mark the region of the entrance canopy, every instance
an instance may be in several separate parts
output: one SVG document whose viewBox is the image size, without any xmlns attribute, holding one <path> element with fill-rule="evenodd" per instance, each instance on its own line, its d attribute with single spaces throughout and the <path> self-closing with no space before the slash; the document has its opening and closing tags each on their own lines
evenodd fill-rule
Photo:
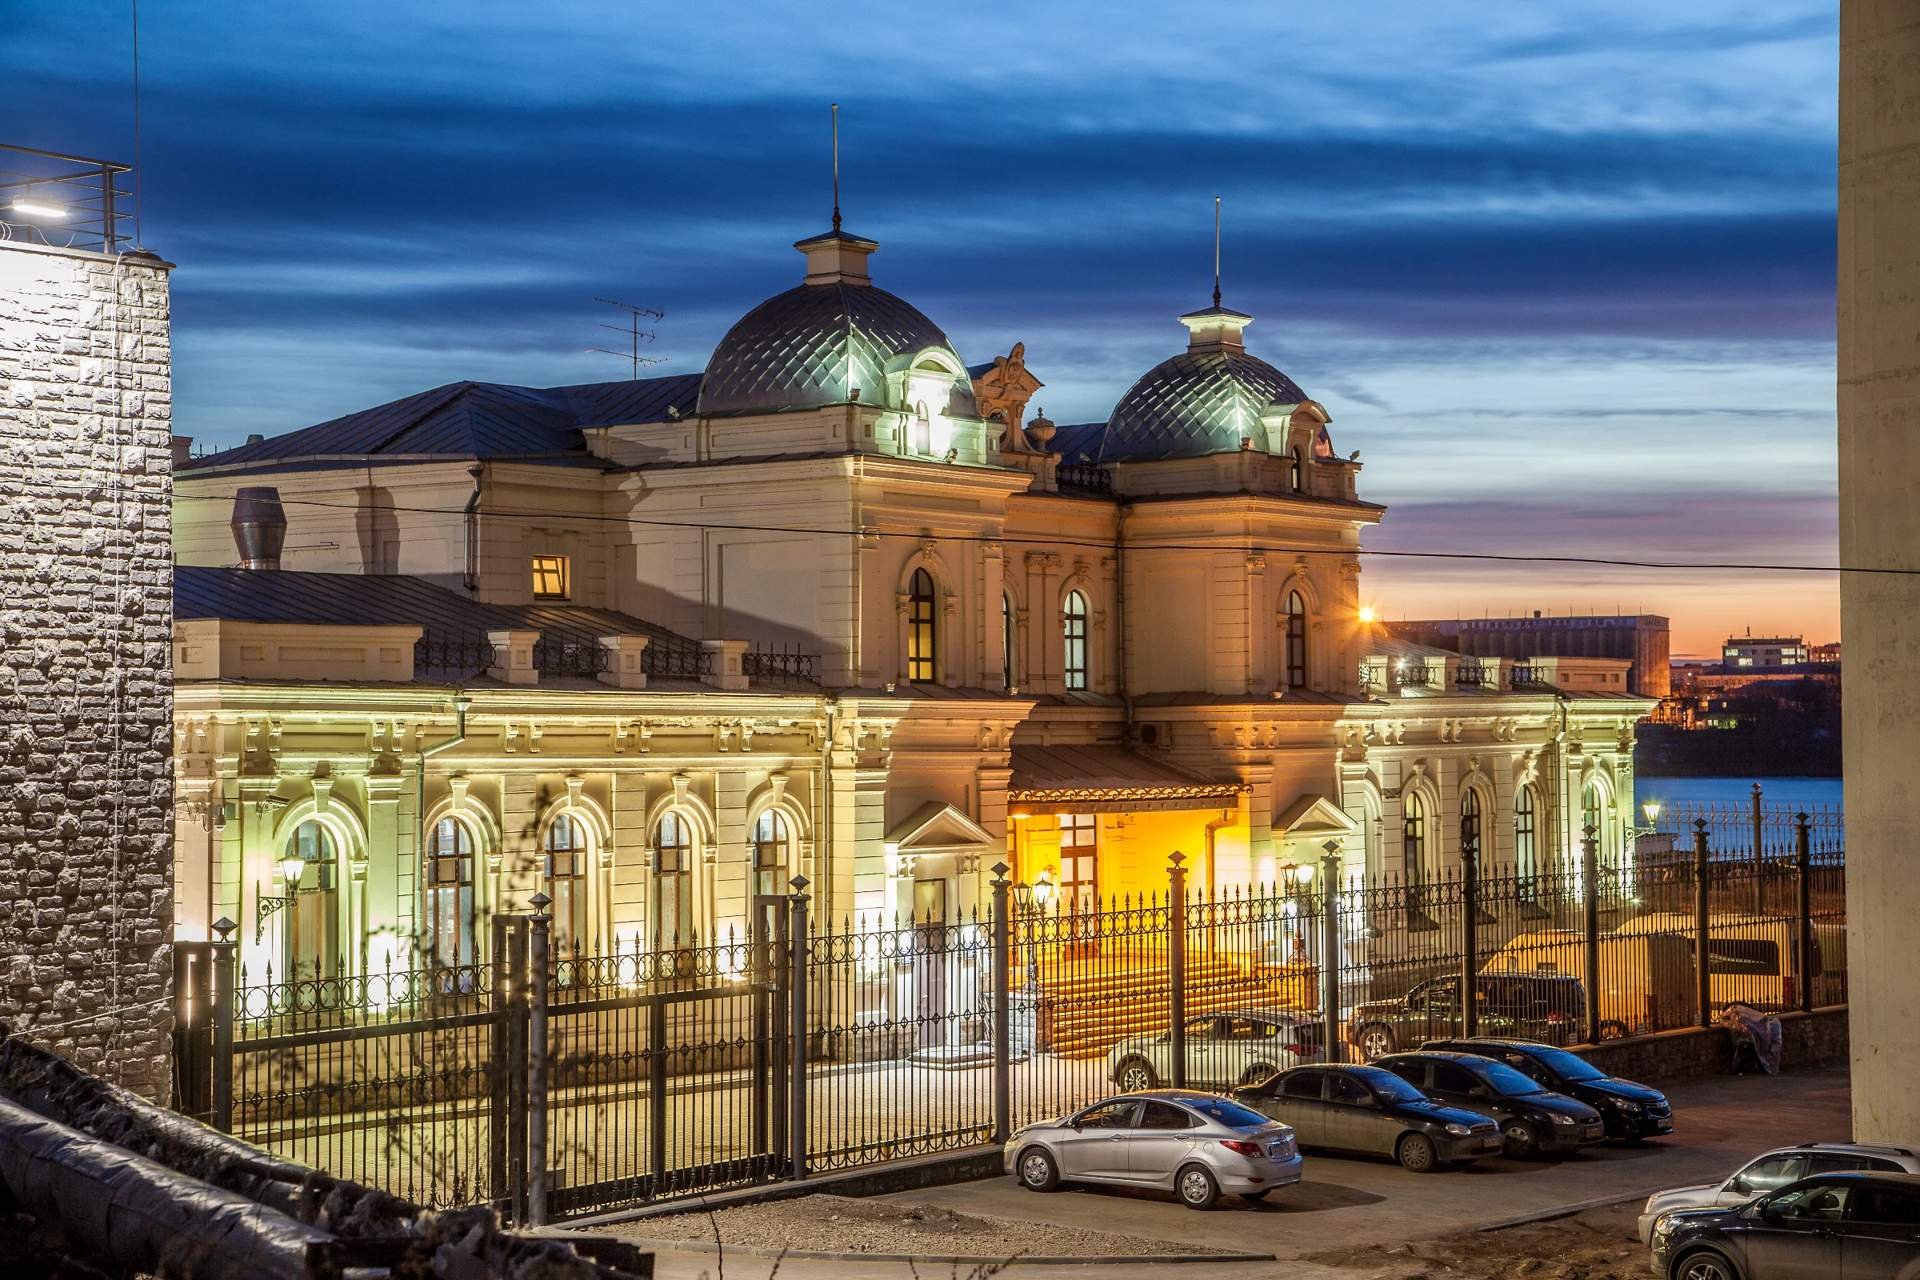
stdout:
<svg viewBox="0 0 1920 1280">
<path fill-rule="evenodd" d="M 1083 745 L 1013 746 L 1009 806 L 1054 809 L 1069 807 L 1076 813 L 1135 812 L 1158 810 L 1216 810 L 1235 806 L 1250 787 L 1237 780 L 1214 780 L 1120 747 Z"/>
</svg>

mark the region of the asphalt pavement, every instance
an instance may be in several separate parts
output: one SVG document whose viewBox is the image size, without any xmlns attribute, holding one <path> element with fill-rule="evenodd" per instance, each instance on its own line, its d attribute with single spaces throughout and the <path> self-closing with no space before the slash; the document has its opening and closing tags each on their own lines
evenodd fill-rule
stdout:
<svg viewBox="0 0 1920 1280">
<path fill-rule="evenodd" d="M 1840 1071 L 1778 1077 L 1737 1077 L 1685 1083 L 1667 1089 L 1676 1109 L 1676 1134 L 1638 1146 L 1607 1145 L 1570 1157 L 1524 1160 L 1499 1158 L 1427 1175 L 1409 1174 L 1387 1160 L 1353 1159 L 1308 1153 L 1303 1182 L 1257 1206 L 1226 1198 L 1214 1212 L 1196 1213 L 1163 1196 L 1134 1190 L 1070 1189 L 1051 1194 L 1028 1193 L 1004 1177 L 892 1194 L 883 1200 L 932 1206 L 962 1214 L 1032 1224 L 1034 1253 L 1045 1253 L 1049 1227 L 1060 1224 L 1215 1249 L 1274 1254 L 1282 1264 L 1187 1264 L 1211 1280 L 1284 1274 L 1293 1280 L 1357 1274 L 1286 1261 L 1335 1248 L 1365 1248 L 1538 1217 L 1724 1176 L 1761 1149 L 1789 1142 L 1846 1139 L 1850 1134 L 1848 1076 Z M 906 1265 L 788 1258 L 778 1270 L 782 1280 L 863 1280 L 908 1276 Z M 1183 1268 L 1112 1263 L 1071 1268 L 1054 1264 L 1013 1270 L 1015 1276 L 1066 1274 L 1121 1280 L 1176 1274 Z M 719 1280 L 712 1251 L 674 1250 L 658 1254 L 658 1274 L 665 1280 L 709 1276 Z M 765 1276 L 770 1261 L 736 1256 L 726 1260 L 729 1278 Z"/>
</svg>

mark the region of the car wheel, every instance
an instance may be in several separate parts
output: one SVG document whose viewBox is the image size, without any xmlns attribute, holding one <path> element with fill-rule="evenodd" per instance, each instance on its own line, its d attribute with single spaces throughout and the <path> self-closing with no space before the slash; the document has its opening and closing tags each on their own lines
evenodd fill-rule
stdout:
<svg viewBox="0 0 1920 1280">
<path fill-rule="evenodd" d="M 1182 1167 L 1176 1176 L 1176 1186 L 1180 1200 L 1188 1207 L 1197 1210 L 1211 1209 L 1217 1201 L 1220 1194 L 1217 1182 L 1207 1169 L 1197 1164 L 1190 1164 Z"/>
<path fill-rule="evenodd" d="M 1626 1038 L 1628 1031 L 1626 1025 L 1618 1021 L 1609 1020 L 1600 1022 L 1599 1033 L 1601 1040 L 1614 1040 Z"/>
<path fill-rule="evenodd" d="M 1503 1126 L 1503 1137 L 1506 1153 L 1512 1156 L 1526 1156 L 1534 1154 L 1538 1149 L 1537 1139 L 1530 1125 L 1520 1120 L 1510 1120 Z"/>
<path fill-rule="evenodd" d="M 1275 1073 L 1276 1069 L 1270 1065 L 1262 1063 L 1253 1065 L 1243 1072 L 1238 1082 L 1239 1086 L 1249 1086 L 1263 1082 Z"/>
<path fill-rule="evenodd" d="M 1363 1027 L 1356 1038 L 1356 1044 L 1365 1060 L 1373 1061 L 1396 1051 L 1396 1039 L 1391 1028 L 1383 1024 L 1369 1024 Z"/>
<path fill-rule="evenodd" d="M 1710 1250 L 1701 1250 L 1681 1257 L 1671 1266 L 1669 1274 L 1677 1280 L 1738 1280 L 1735 1270 L 1729 1261 L 1717 1253 Z"/>
<path fill-rule="evenodd" d="M 1016 1163 L 1017 1177 L 1022 1186 L 1031 1191 L 1048 1192 L 1055 1190 L 1059 1184 L 1058 1166 L 1048 1152 L 1039 1147 L 1029 1147 L 1021 1153 Z"/>
<path fill-rule="evenodd" d="M 1433 1171 L 1439 1164 L 1436 1151 L 1431 1140 L 1422 1134 L 1407 1134 L 1400 1139 L 1395 1152 L 1399 1164 L 1409 1172 L 1424 1173 Z"/>
<path fill-rule="evenodd" d="M 1155 1074 L 1147 1062 L 1138 1058 L 1130 1058 L 1123 1063 L 1116 1075 L 1116 1082 L 1123 1092 L 1132 1092 L 1156 1087 L 1157 1081 Z"/>
</svg>

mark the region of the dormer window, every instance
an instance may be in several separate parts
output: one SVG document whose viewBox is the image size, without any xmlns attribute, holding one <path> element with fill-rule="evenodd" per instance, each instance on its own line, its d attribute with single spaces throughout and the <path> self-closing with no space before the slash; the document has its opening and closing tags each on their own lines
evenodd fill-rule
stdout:
<svg viewBox="0 0 1920 1280">
<path fill-rule="evenodd" d="M 569 558 L 562 555 L 541 554 L 533 556 L 531 562 L 533 597 L 538 600 L 566 600 L 570 598 L 570 571 Z"/>
<path fill-rule="evenodd" d="M 932 419 L 928 408 L 924 400 L 915 404 L 912 418 L 909 425 L 909 434 L 908 447 L 911 452 L 923 456 L 933 453 L 932 440 Z"/>
</svg>

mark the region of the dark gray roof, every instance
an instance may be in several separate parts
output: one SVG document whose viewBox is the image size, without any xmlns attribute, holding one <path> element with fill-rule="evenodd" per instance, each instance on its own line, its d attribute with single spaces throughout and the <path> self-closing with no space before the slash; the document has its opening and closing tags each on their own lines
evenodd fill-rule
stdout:
<svg viewBox="0 0 1920 1280">
<path fill-rule="evenodd" d="M 212 619 L 327 625 L 420 625 L 429 643 L 467 644 L 483 638 L 489 630 L 539 630 L 546 636 L 581 645 L 595 645 L 601 635 L 636 634 L 688 646 L 695 643 L 659 625 L 618 612 L 563 604 L 504 605 L 482 603 L 422 578 L 398 575 L 377 576 L 178 565 L 174 569 L 175 617 L 180 620 Z"/>
<path fill-rule="evenodd" d="M 1066 463 L 1091 462 L 1099 459 L 1102 437 L 1108 424 L 1102 422 L 1057 426 L 1054 436 L 1048 443 L 1048 451 L 1058 455 Z"/>
<path fill-rule="evenodd" d="M 1251 439 L 1254 450 L 1269 451 L 1269 441 L 1260 417 L 1270 406 L 1296 404 L 1307 399 L 1306 393 L 1276 367 L 1241 350 L 1216 347 L 1191 349 L 1165 360 L 1138 380 L 1124 395 L 1113 411 L 1101 441 L 1100 461 L 1143 460 L 1198 456 L 1239 450 L 1243 438 Z"/>
<path fill-rule="evenodd" d="M 295 431 L 189 461 L 181 472 L 323 458 L 433 457 L 482 460 L 587 461 L 582 428 L 661 422 L 693 413 L 701 379 L 698 373 L 655 378 L 544 388 L 467 381 L 450 384 Z"/>
<path fill-rule="evenodd" d="M 702 414 L 765 412 L 846 403 L 855 387 L 867 403 L 882 403 L 888 366 L 895 358 L 933 347 L 944 348 L 957 365 L 961 363 L 943 332 L 921 312 L 896 295 L 873 286 L 839 282 L 796 286 L 761 303 L 734 325 L 715 350 L 700 391 L 698 406 Z M 949 404 L 928 406 L 932 412 L 971 417 L 976 413 L 970 379 L 955 378 Z"/>
</svg>

